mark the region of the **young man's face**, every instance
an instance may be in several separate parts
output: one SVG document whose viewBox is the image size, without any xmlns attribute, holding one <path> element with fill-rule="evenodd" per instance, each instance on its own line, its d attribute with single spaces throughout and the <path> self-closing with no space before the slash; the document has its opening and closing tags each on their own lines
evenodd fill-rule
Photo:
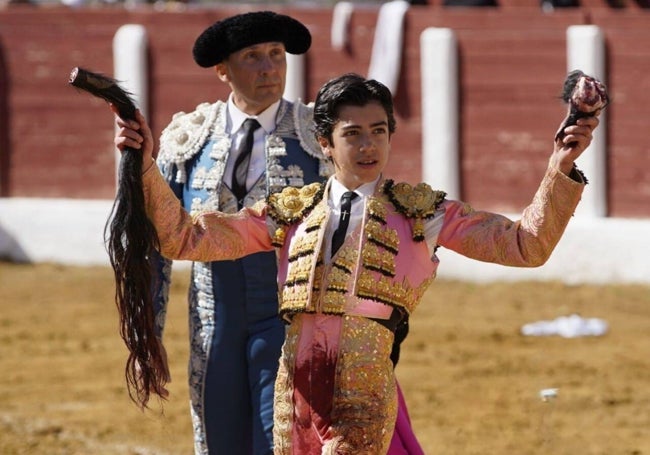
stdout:
<svg viewBox="0 0 650 455">
<path fill-rule="evenodd" d="M 335 176 L 346 188 L 353 190 L 366 183 L 374 181 L 381 173 L 386 165 L 390 150 L 390 136 L 386 112 L 379 102 L 374 101 L 362 106 L 344 106 L 339 110 L 338 120 L 333 129 L 331 144 L 324 138 L 318 139 L 325 154 L 331 157 L 335 166 Z"/>
<path fill-rule="evenodd" d="M 216 71 L 220 79 L 230 85 L 234 95 L 234 101 L 238 108 L 250 115 L 258 114 L 280 99 L 284 91 L 286 78 L 286 59 L 284 43 L 279 42 L 267 42 L 250 46 L 233 53 L 225 60 L 216 66 Z"/>
</svg>

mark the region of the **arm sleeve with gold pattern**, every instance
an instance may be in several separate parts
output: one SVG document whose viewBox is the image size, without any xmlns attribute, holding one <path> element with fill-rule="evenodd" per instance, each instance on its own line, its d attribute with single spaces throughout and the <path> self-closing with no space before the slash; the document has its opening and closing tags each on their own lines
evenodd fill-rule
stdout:
<svg viewBox="0 0 650 455">
<path fill-rule="evenodd" d="M 584 188 L 584 183 L 573 180 L 556 169 L 549 167 L 532 202 L 523 212 L 520 220 L 513 221 L 504 216 L 492 213 L 473 210 L 469 205 L 456 201 L 444 201 L 443 206 L 445 211 L 443 224 L 438 239 L 438 244 L 473 259 L 510 266 L 535 267 L 543 265 L 548 259 L 564 232 L 566 227 L 576 208 Z"/>
<path fill-rule="evenodd" d="M 236 259 L 256 252 L 273 250 L 266 222 L 266 205 L 258 204 L 251 208 L 246 208 L 234 214 L 227 214 L 219 212 L 206 212 L 193 216 L 189 215 L 164 180 L 156 166 L 151 166 L 142 176 L 147 215 L 155 226 L 160 242 L 160 253 L 170 259 L 175 259 L 207 262 L 211 261 Z"/>
</svg>

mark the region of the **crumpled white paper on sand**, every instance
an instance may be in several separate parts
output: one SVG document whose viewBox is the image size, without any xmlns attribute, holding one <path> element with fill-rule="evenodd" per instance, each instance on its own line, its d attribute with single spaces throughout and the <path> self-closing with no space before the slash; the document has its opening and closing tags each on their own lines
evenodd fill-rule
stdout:
<svg viewBox="0 0 650 455">
<path fill-rule="evenodd" d="M 608 330 L 608 323 L 602 319 L 596 318 L 584 318 L 577 314 L 559 317 L 553 320 L 544 320 L 526 324 L 522 326 L 521 331 L 522 335 L 529 336 L 560 336 L 566 338 L 571 338 L 587 336 L 603 336 Z"/>
</svg>

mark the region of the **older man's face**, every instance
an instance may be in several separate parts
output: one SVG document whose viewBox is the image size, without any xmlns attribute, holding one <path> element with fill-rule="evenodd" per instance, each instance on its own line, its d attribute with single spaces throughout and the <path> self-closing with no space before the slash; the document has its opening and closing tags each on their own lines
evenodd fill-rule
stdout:
<svg viewBox="0 0 650 455">
<path fill-rule="evenodd" d="M 257 115 L 282 97 L 284 91 L 286 79 L 286 56 L 284 44 L 280 42 L 267 42 L 250 46 L 233 53 L 224 61 L 216 66 L 217 74 L 222 81 L 229 83 L 234 95 L 234 101 L 238 108 L 250 115 Z"/>
</svg>

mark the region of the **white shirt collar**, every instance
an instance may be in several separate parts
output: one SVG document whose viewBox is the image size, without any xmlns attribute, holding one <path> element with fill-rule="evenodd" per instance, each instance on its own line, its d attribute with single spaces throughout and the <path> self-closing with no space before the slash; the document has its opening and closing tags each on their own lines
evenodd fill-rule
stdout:
<svg viewBox="0 0 650 455">
<path fill-rule="evenodd" d="M 332 207 L 339 207 L 341 203 L 341 198 L 344 193 L 349 190 L 332 175 L 330 184 L 329 199 Z M 374 182 L 365 183 L 353 191 L 362 197 L 360 199 L 372 196 L 381 177 L 380 175 Z"/>
<path fill-rule="evenodd" d="M 237 132 L 241 127 L 244 121 L 248 118 L 256 118 L 267 135 L 276 129 L 276 119 L 281 100 L 274 103 L 261 113 L 255 116 L 250 116 L 239 109 L 235 104 L 233 100 L 233 94 L 231 93 L 228 99 L 228 110 L 230 122 L 230 133 L 233 134 Z"/>
</svg>

